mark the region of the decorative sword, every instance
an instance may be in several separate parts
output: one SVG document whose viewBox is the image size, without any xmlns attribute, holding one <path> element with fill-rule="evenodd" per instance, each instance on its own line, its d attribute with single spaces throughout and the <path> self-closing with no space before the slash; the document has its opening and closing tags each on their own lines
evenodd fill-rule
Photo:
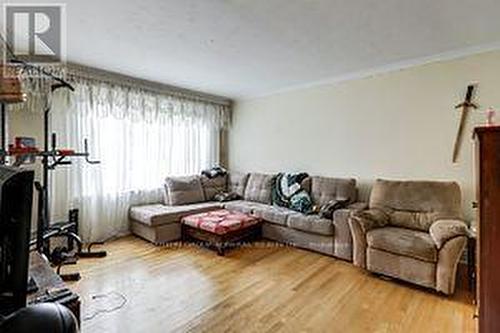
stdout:
<svg viewBox="0 0 500 333">
<path fill-rule="evenodd" d="M 456 138 L 453 151 L 453 157 L 452 159 L 453 163 L 456 163 L 460 149 L 462 141 L 464 128 L 467 121 L 468 114 L 471 108 L 477 110 L 478 106 L 472 102 L 472 100 L 475 88 L 475 84 L 472 84 L 467 87 L 467 91 L 466 96 L 464 102 L 456 106 L 455 108 L 458 109 L 462 108 L 461 118 Z"/>
</svg>

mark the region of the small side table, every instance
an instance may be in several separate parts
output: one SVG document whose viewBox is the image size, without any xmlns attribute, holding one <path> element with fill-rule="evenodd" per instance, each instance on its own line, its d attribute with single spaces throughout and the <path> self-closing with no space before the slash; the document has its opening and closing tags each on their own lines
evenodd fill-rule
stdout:
<svg viewBox="0 0 500 333">
<path fill-rule="evenodd" d="M 467 245 L 467 271 L 469 287 L 470 291 L 472 291 L 474 296 L 473 300 L 476 304 L 476 283 L 477 279 L 476 258 L 477 233 L 476 227 L 472 226 L 469 229 L 469 233 Z"/>
</svg>

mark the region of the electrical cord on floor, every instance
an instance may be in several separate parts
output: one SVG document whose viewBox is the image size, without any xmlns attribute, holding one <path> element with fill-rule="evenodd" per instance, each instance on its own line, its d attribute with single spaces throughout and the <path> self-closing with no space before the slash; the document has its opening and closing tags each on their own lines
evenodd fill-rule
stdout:
<svg viewBox="0 0 500 333">
<path fill-rule="evenodd" d="M 98 309 L 93 313 L 90 315 L 83 317 L 82 321 L 86 321 L 94 319 L 96 317 L 101 314 L 114 312 L 119 310 L 125 306 L 128 301 L 126 297 L 122 294 L 118 292 L 113 291 L 105 294 L 100 294 L 92 295 L 93 300 L 105 298 L 115 295 L 119 297 L 121 300 L 120 304 L 116 306 L 106 309 Z"/>
</svg>

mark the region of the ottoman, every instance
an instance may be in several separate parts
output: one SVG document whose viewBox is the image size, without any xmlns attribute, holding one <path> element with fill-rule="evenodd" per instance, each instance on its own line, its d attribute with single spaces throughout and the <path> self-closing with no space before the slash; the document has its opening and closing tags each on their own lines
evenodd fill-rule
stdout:
<svg viewBox="0 0 500 333">
<path fill-rule="evenodd" d="M 260 238 L 261 234 L 261 219 L 241 212 L 233 212 L 223 209 L 208 212 L 195 214 L 184 217 L 181 221 L 181 228 L 183 242 L 191 240 L 200 241 L 209 247 L 217 249 L 217 254 L 223 256 L 227 248 L 236 246 L 243 242 L 254 240 Z"/>
</svg>

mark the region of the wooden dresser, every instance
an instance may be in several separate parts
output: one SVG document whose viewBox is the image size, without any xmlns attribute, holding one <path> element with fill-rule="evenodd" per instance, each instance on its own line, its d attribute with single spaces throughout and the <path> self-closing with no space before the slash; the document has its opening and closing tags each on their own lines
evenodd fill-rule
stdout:
<svg viewBox="0 0 500 333">
<path fill-rule="evenodd" d="M 479 333 L 495 333 L 500 332 L 500 125 L 490 127 L 479 127 L 475 128 L 477 167 L 476 171 L 478 179 L 477 185 L 478 215 L 478 247 L 477 251 L 478 275 L 477 291 L 479 322 Z"/>
</svg>

